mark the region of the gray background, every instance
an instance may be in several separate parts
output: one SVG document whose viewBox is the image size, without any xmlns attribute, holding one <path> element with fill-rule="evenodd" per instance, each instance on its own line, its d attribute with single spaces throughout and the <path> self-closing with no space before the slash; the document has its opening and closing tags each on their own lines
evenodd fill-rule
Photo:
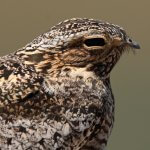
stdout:
<svg viewBox="0 0 150 150">
<path fill-rule="evenodd" d="M 146 0 L 138 1 L 132 0 L 114 0 L 110 1 L 106 0 L 105 1 L 97 0 L 52 0 L 6 0 L 0 0 L 0 56 L 16 50 L 32 40 L 36 36 L 48 30 L 52 26 L 65 19 L 75 17 L 83 17 L 101 19 L 124 27 L 128 33 L 135 40 L 139 42 L 141 46 L 141 50 L 137 50 L 135 56 L 132 52 L 124 55 L 113 71 L 111 78 L 113 90 L 116 100 L 116 111 L 115 126 L 108 144 L 108 150 L 146 150 L 150 149 L 150 100 L 149 96 L 150 92 L 150 55 L 149 42 L 150 24 L 150 10 L 149 12 L 150 1 Z"/>
</svg>

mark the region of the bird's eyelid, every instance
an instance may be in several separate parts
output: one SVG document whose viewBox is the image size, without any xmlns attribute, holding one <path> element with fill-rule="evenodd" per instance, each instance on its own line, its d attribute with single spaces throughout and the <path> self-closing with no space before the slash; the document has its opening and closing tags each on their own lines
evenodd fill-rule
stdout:
<svg viewBox="0 0 150 150">
<path fill-rule="evenodd" d="M 84 40 L 94 38 L 103 38 L 105 41 L 106 39 L 105 35 L 86 35 L 88 36 L 84 36 Z"/>
</svg>

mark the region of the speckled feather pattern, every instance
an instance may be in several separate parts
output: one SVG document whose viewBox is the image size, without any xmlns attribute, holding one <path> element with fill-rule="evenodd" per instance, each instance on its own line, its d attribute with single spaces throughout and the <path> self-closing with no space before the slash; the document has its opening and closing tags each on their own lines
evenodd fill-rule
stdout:
<svg viewBox="0 0 150 150">
<path fill-rule="evenodd" d="M 52 28 L 47 32 L 34 39 L 31 43 L 13 53 L 7 55 L 0 58 L 0 149 L 3 150 L 85 150 L 103 150 L 105 148 L 113 126 L 114 120 L 114 99 L 110 84 L 110 72 L 119 59 L 126 47 L 129 47 L 128 42 L 128 37 L 124 29 L 116 25 L 101 21 L 90 19 L 73 18 L 60 23 Z M 103 45 L 93 46 L 86 46 L 84 40 L 89 39 L 95 39 L 104 40 Z"/>
</svg>

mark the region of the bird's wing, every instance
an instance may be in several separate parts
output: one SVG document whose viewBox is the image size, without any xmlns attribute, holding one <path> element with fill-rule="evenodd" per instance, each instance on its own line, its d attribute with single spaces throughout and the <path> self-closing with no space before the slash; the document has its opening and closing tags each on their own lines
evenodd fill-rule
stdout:
<svg viewBox="0 0 150 150">
<path fill-rule="evenodd" d="M 40 87 L 42 82 L 42 78 L 35 72 L 34 68 L 24 65 L 19 59 L 19 58 L 12 56 L 14 57 L 12 57 L 8 55 L 0 58 L 0 106 L 6 105 L 10 103 L 15 103 L 21 99 L 23 99 L 29 95 L 31 93 L 37 92 Z"/>
</svg>

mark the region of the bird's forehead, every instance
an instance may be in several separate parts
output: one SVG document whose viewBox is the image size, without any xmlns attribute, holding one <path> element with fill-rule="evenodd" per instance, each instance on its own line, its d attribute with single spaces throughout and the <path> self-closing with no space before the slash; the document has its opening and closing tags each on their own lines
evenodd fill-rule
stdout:
<svg viewBox="0 0 150 150">
<path fill-rule="evenodd" d="M 106 33 L 111 35 L 112 36 L 118 36 L 123 37 L 125 36 L 125 32 L 122 27 L 110 23 L 97 20 L 92 19 L 88 19 L 84 18 L 85 19 L 77 18 L 72 18 L 74 19 L 66 20 L 51 28 L 50 34 L 54 34 L 54 36 L 60 35 L 61 36 L 72 36 L 77 34 L 80 35 L 80 34 L 82 35 L 87 33 L 88 34 L 95 34 Z"/>
</svg>

